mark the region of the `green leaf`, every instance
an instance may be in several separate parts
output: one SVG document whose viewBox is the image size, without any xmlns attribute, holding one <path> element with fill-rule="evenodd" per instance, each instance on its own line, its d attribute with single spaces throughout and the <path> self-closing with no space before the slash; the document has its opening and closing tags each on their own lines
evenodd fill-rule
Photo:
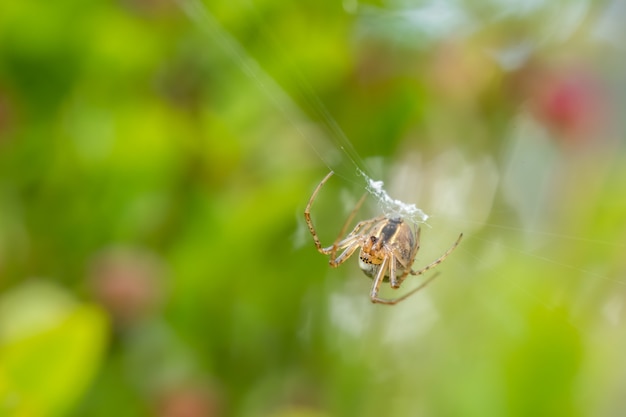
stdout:
<svg viewBox="0 0 626 417">
<path fill-rule="evenodd" d="M 107 342 L 108 324 L 106 316 L 101 309 L 93 305 L 76 303 L 62 290 L 48 284 L 30 283 L 0 297 L 0 415 L 27 416 L 60 416 L 67 412 L 82 395 L 101 364 L 103 351 Z"/>
</svg>

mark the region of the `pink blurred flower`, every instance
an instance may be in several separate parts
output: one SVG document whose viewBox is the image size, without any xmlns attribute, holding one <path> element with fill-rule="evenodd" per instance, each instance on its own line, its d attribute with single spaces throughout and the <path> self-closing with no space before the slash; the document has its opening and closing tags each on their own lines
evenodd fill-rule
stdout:
<svg viewBox="0 0 626 417">
<path fill-rule="evenodd" d="M 163 267 L 156 257 L 143 251 L 120 248 L 113 248 L 98 255 L 94 261 L 90 273 L 90 278 L 93 291 L 96 298 L 110 313 L 118 325 L 127 325 L 150 313 L 161 298 L 163 290 L 162 283 Z"/>
<path fill-rule="evenodd" d="M 607 132 L 607 127 L 610 121 L 610 106 L 607 90 L 598 74 L 588 69 L 572 67 L 553 70 L 547 70 L 531 71 L 531 81 L 526 85 L 530 87 L 527 93 L 531 110 L 535 117 L 554 133 L 556 137 L 566 143 L 572 144 L 595 143 L 603 139 Z"/>
</svg>

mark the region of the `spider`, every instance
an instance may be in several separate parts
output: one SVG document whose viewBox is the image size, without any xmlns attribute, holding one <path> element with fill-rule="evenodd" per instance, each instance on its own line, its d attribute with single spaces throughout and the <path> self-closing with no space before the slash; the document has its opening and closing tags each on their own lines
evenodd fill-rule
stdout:
<svg viewBox="0 0 626 417">
<path fill-rule="evenodd" d="M 365 199 L 367 193 L 360 199 L 348 217 L 333 245 L 328 247 L 322 247 L 321 243 L 311 220 L 310 210 L 314 200 L 322 187 L 333 174 L 332 170 L 318 185 L 311 196 L 304 213 L 305 219 L 317 250 L 324 255 L 330 255 L 329 265 L 335 268 L 344 263 L 360 247 L 359 260 L 359 266 L 366 275 L 373 279 L 370 295 L 371 302 L 393 305 L 407 298 L 411 295 L 422 289 L 439 274 L 436 274 L 408 293 L 400 297 L 392 299 L 379 298 L 378 294 L 382 282 L 390 282 L 391 288 L 398 289 L 409 274 L 414 275 L 421 275 L 443 262 L 458 245 L 463 237 L 462 232 L 454 244 L 440 257 L 426 266 L 416 271 L 411 268 L 420 246 L 420 228 L 416 226 L 412 227 L 400 217 L 393 217 L 383 215 L 357 223 L 353 230 L 343 240 L 342 237 Z"/>
</svg>

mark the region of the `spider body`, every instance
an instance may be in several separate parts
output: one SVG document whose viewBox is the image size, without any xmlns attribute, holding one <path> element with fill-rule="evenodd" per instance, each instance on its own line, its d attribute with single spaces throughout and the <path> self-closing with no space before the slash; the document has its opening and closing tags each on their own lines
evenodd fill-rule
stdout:
<svg viewBox="0 0 626 417">
<path fill-rule="evenodd" d="M 324 255 L 330 255 L 329 263 L 331 267 L 337 267 L 346 261 L 355 251 L 359 248 L 359 266 L 363 272 L 374 280 L 372 286 L 370 294 L 371 301 L 375 303 L 395 304 L 423 288 L 436 277 L 436 274 L 408 293 L 398 298 L 390 299 L 385 299 L 378 296 L 381 282 L 390 282 L 390 286 L 395 289 L 399 288 L 408 275 L 421 275 L 441 263 L 458 245 L 463 235 L 459 235 L 457 241 L 439 258 L 417 271 L 413 270 L 412 266 L 420 246 L 420 228 L 416 226 L 412 227 L 400 217 L 379 216 L 372 219 L 359 222 L 345 238 L 341 239 L 365 199 L 366 194 L 361 198 L 349 216 L 332 246 L 322 247 L 321 243 L 311 220 L 310 209 L 320 189 L 333 174 L 332 170 L 320 183 L 314 191 L 307 205 L 304 214 L 307 225 L 312 235 L 317 250 Z"/>
<path fill-rule="evenodd" d="M 416 242 L 416 235 L 410 226 L 400 218 L 385 218 L 376 224 L 369 233 L 369 236 L 364 237 L 359 254 L 359 267 L 369 278 L 374 278 L 382 265 L 389 249 L 397 254 L 395 271 L 396 273 L 396 278 L 402 276 L 407 269 L 407 266 L 411 261 L 419 247 L 419 242 Z M 384 283 L 390 280 L 389 272 L 387 269 L 383 278 Z"/>
</svg>

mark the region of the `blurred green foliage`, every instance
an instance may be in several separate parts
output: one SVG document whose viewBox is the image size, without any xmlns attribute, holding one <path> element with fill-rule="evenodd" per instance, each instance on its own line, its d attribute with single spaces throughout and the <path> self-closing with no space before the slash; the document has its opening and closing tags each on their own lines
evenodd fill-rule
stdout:
<svg viewBox="0 0 626 417">
<path fill-rule="evenodd" d="M 624 144 L 624 52 L 620 31 L 626 11 L 619 1 L 462 1 L 337 1 L 213 0 L 204 4 L 188 0 L 55 1 L 11 0 L 0 3 L 0 415 L 15 416 L 395 416 L 595 416 L 623 414 L 626 336 L 626 240 L 626 180 Z M 422 230 L 419 266 L 438 258 L 463 230 L 465 241 L 439 268 L 442 276 L 426 289 L 393 308 L 369 303 L 369 283 L 352 260 L 333 270 L 315 250 L 301 215 L 313 189 L 331 167 L 339 173 L 321 191 L 312 212 L 322 243 L 331 243 L 364 188 L 354 163 L 386 183 L 393 195 L 424 208 L 433 217 Z M 358 217 L 374 216 L 381 209 L 371 200 Z M 345 141 L 333 124 L 335 119 L 350 141 Z M 400 292 L 417 283 L 409 279 Z M 351 155 L 340 147 L 355 146 Z"/>
</svg>

